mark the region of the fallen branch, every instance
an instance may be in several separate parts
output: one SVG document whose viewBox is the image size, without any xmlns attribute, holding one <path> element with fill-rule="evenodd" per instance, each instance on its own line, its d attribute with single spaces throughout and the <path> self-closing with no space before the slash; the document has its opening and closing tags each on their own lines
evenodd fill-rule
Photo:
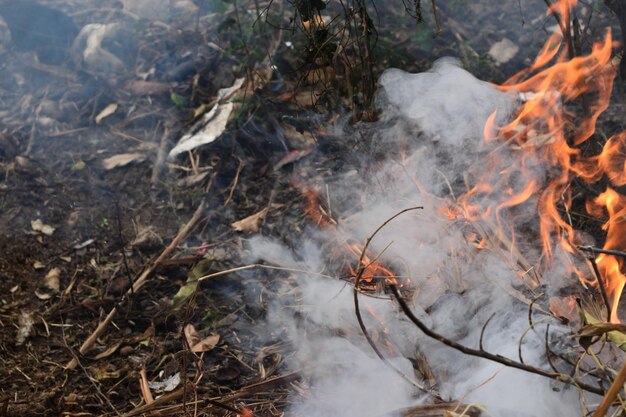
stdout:
<svg viewBox="0 0 626 417">
<path fill-rule="evenodd" d="M 204 211 L 206 205 L 203 200 L 190 219 L 183 227 L 172 241 L 163 251 L 156 260 L 149 265 L 127 291 L 117 305 L 111 309 L 105 318 L 85 341 L 81 346 L 79 350 L 79 354 L 84 354 L 95 344 L 97 339 L 102 335 L 117 313 L 119 305 L 128 300 L 132 294 L 138 291 L 154 273 L 158 265 L 165 260 L 178 245 L 189 233 L 200 219 Z M 66 365 L 66 369 L 74 369 L 78 364 L 75 357 Z"/>
<path fill-rule="evenodd" d="M 619 393 L 623 388 L 624 384 L 626 381 L 626 362 L 624 364 L 610 387 L 608 391 L 602 400 L 599 406 L 592 416 L 593 417 L 602 417 L 604 416 Z"/>
<path fill-rule="evenodd" d="M 600 395 L 604 394 L 602 388 L 586 384 L 577 379 L 565 374 L 547 371 L 543 369 L 515 361 L 500 355 L 477 349 L 471 348 L 451 340 L 427 327 L 424 323 L 417 318 L 400 293 L 396 285 L 390 284 L 389 286 L 394 296 L 398 302 L 404 314 L 424 333 L 428 336 L 456 350 L 468 355 L 478 357 L 502 364 L 502 365 L 542 376 L 558 381 L 565 382 L 569 381 L 581 389 L 593 393 Z"/>
</svg>

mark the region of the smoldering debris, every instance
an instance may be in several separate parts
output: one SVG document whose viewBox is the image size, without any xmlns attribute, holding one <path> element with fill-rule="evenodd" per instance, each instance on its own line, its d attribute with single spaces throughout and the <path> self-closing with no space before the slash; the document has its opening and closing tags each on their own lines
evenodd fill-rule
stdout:
<svg viewBox="0 0 626 417">
<path fill-rule="evenodd" d="M 360 178 L 356 185 L 351 174 L 330 184 L 336 206 L 349 206 L 350 200 L 362 203 L 348 218 L 337 218 L 337 226 L 324 230 L 313 227 L 292 250 L 265 238 L 250 239 L 251 261 L 264 261 L 301 270 L 329 273 L 324 247 L 328 241 L 340 246 L 344 235 L 368 243 L 377 227 L 408 206 L 420 206 L 424 209 L 401 216 L 385 226 L 370 243 L 376 259 L 394 263 L 398 277 L 410 277 L 410 307 L 427 326 L 455 342 L 539 368 L 550 369 L 546 351 L 547 343 L 561 355 L 575 355 L 579 349 L 568 335 L 569 328 L 537 306 L 537 322 L 529 328 L 529 307 L 543 291 L 555 291 L 563 283 L 553 280 L 555 287 L 538 289 L 531 272 L 519 266 L 538 262 L 538 251 L 527 245 L 489 241 L 499 220 L 485 220 L 483 231 L 461 217 L 447 214 L 453 198 L 472 187 L 470 173 L 481 173 L 481 162 L 496 149 L 501 160 L 515 168 L 517 149 L 506 150 L 499 143 L 482 140 L 489 119 L 497 125 L 506 123 L 519 103 L 517 94 L 503 92 L 463 71 L 452 59 L 438 61 L 429 73 L 409 74 L 390 69 L 380 78 L 382 114 L 378 127 L 367 126 L 379 146 L 392 148 L 404 144 L 402 160 L 379 163 L 373 178 Z M 421 334 L 406 321 L 384 293 L 377 297 L 358 295 L 366 326 L 392 367 L 379 359 L 360 332 L 354 309 L 353 288 L 344 282 L 329 280 L 315 274 L 297 277 L 298 298 L 280 296 L 273 300 L 268 327 L 280 330 L 296 349 L 292 365 L 298 368 L 311 384 L 308 397 L 295 399 L 289 411 L 293 416 L 380 416 L 391 410 L 433 400 L 433 390 L 438 398 L 480 405 L 491 416 L 581 415 L 581 401 L 594 400 L 594 394 L 581 394 L 574 386 L 463 354 Z M 435 385 L 426 387 L 407 358 L 415 358 L 417 346 L 437 377 Z M 536 197 L 530 197 L 531 204 L 516 209 L 515 221 L 532 231 L 532 219 L 536 219 Z M 548 168 L 536 160 L 526 181 L 544 179 Z M 492 188 L 482 202 L 486 210 L 502 197 Z M 546 279 L 565 272 L 558 264 L 544 271 Z M 510 198 L 513 182 L 500 190 Z M 343 329 L 339 333 L 319 329 Z M 286 284 L 285 295 L 294 290 Z M 492 245 L 483 251 L 481 245 Z"/>
</svg>

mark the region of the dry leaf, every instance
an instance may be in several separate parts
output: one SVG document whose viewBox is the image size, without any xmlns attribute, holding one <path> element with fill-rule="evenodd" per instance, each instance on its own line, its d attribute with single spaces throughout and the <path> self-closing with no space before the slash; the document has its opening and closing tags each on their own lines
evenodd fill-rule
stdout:
<svg viewBox="0 0 626 417">
<path fill-rule="evenodd" d="M 228 101 L 236 95 L 241 89 L 245 82 L 245 78 L 238 78 L 231 87 L 225 88 L 219 90 L 216 98 L 216 104 L 197 122 L 192 127 L 189 132 L 182 137 L 174 148 L 169 153 L 170 158 L 184 152 L 192 150 L 200 146 L 208 144 L 214 141 L 220 137 L 226 128 L 230 117 L 235 107 L 233 101 Z"/>
<path fill-rule="evenodd" d="M 52 294 L 45 292 L 37 290 L 36 289 L 34 293 L 38 299 L 44 301 L 48 300 L 52 298 Z"/>
<path fill-rule="evenodd" d="M 22 345 L 25 341 L 31 334 L 34 323 L 34 316 L 32 312 L 21 311 L 18 321 L 18 329 L 15 340 L 15 345 L 18 346 Z"/>
<path fill-rule="evenodd" d="M 61 270 L 58 268 L 52 268 L 45 277 L 44 283 L 45 287 L 46 287 L 56 292 L 60 291 L 60 278 Z"/>
<path fill-rule="evenodd" d="M 199 183 L 207 177 L 210 172 L 209 171 L 205 171 L 198 174 L 191 175 L 187 177 L 185 177 L 177 181 L 177 185 L 182 188 L 190 187 Z"/>
<path fill-rule="evenodd" d="M 253 233 L 258 232 L 260 224 L 267 214 L 270 208 L 265 208 L 259 212 L 231 224 L 234 230 L 238 232 L 249 233 Z"/>
<path fill-rule="evenodd" d="M 54 233 L 55 229 L 54 227 L 45 224 L 39 219 L 34 220 L 36 221 L 31 221 L 31 228 L 35 231 L 42 233 L 48 236 L 50 236 Z"/>
<path fill-rule="evenodd" d="M 40 261 L 35 261 L 33 264 L 33 268 L 36 270 L 44 269 L 45 268 L 45 264 Z"/>
<path fill-rule="evenodd" d="M 230 116 L 234 108 L 234 104 L 230 102 L 223 104 L 216 104 L 209 112 L 204 115 L 199 124 L 193 127 L 191 133 L 185 134 L 180 140 L 178 144 L 170 151 L 169 156 L 171 158 L 181 153 L 189 151 L 201 146 L 212 142 L 219 138 L 226 128 Z"/>
<path fill-rule="evenodd" d="M 105 118 L 115 113 L 118 108 L 118 104 L 116 103 L 111 103 L 102 110 L 95 118 L 96 125 L 97 124 L 98 124 Z"/>
<path fill-rule="evenodd" d="M 187 344 L 191 347 L 193 346 L 201 340 L 201 337 L 198 332 L 192 324 L 187 324 L 184 328 L 184 334 Z"/>
<path fill-rule="evenodd" d="M 192 352 L 196 353 L 205 352 L 212 350 L 216 346 L 220 339 L 220 335 L 210 335 L 200 341 L 191 348 Z"/>
<path fill-rule="evenodd" d="M 102 359 L 107 357 L 111 355 L 117 351 L 117 350 L 121 345 L 123 341 L 120 340 L 114 344 L 104 351 L 96 355 L 94 358 L 96 360 Z"/>
<path fill-rule="evenodd" d="M 150 95 L 163 93 L 169 91 L 171 87 L 170 84 L 156 82 L 146 81 L 134 80 L 127 83 L 127 88 L 132 94 L 137 95 Z"/>
<path fill-rule="evenodd" d="M 187 324 L 184 329 L 184 334 L 188 344 L 191 348 L 191 351 L 195 353 L 205 352 L 212 350 L 216 346 L 220 339 L 220 335 L 211 335 L 203 339 L 192 324 Z"/>
<path fill-rule="evenodd" d="M 488 53 L 494 60 L 497 65 L 505 63 L 509 61 L 518 53 L 519 49 L 517 45 L 507 38 L 503 38 L 502 40 L 493 44 L 490 49 Z"/>
<path fill-rule="evenodd" d="M 150 382 L 148 385 L 149 388 L 156 391 L 161 391 L 166 392 L 173 391 L 181 383 L 181 379 L 180 372 L 179 372 L 162 381 L 158 382 Z"/>
<path fill-rule="evenodd" d="M 107 170 L 115 169 L 114 168 L 126 166 L 132 162 L 143 159 L 144 155 L 140 153 L 128 153 L 126 154 L 121 154 L 113 156 L 102 161 L 102 166 Z"/>
</svg>

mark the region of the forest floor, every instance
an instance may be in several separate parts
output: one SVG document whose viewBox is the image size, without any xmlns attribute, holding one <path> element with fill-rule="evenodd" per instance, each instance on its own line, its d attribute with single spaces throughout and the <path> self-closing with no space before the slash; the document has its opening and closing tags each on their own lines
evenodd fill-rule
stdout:
<svg viewBox="0 0 626 417">
<path fill-rule="evenodd" d="M 366 138 L 339 139 L 333 129 L 353 116 L 363 99 L 348 86 L 355 75 L 340 71 L 341 64 L 306 59 L 306 37 L 302 32 L 280 31 L 257 16 L 255 2 L 205 2 L 201 8 L 189 0 L 175 10 L 141 7 L 141 2 L 100 0 L 23 2 L 33 12 L 57 23 L 46 39 L 62 38 L 66 32 L 76 34 L 90 24 L 109 25 L 98 61 L 85 59 L 86 44 L 60 44 L 56 56 L 48 57 L 49 41 L 27 31 L 6 44 L 0 58 L 0 416 L 61 415 L 244 415 L 249 408 L 257 416 L 279 416 L 295 395 L 306 395 L 306 382 L 285 363 L 290 351 L 262 324 L 265 311 L 261 288 L 272 289 L 268 275 L 229 274 L 194 285 L 192 279 L 242 266 L 246 241 L 252 232 L 288 239 L 306 227 L 305 200 L 293 180 L 348 171 L 356 162 L 347 156 L 372 149 Z M 440 56 L 454 55 L 477 77 L 499 83 L 527 66 L 555 23 L 544 15 L 541 1 L 527 2 L 521 10 L 516 2 L 450 2 L 440 5 L 441 34 L 434 38 L 435 24 L 428 8 L 423 11 L 426 22 L 419 24 L 405 13 L 402 3 L 381 5 L 375 20 L 378 32 L 373 75 L 391 66 L 415 72 L 425 70 Z M 245 84 L 234 89 L 236 107 L 214 141 L 170 159 L 167 154 L 200 115 L 219 103 L 218 90 L 235 86 L 242 76 Z M 291 4 L 274 1 L 265 16 L 283 25 L 294 14 Z M 624 129 L 621 104 L 616 103 L 601 130 Z M 80 348 L 112 309 L 117 314 L 87 350 Z M 130 288 L 142 275 L 147 281 L 136 291 Z M 611 21 L 600 9 L 597 20 Z M 12 13 L 0 3 L 0 15 Z"/>
</svg>

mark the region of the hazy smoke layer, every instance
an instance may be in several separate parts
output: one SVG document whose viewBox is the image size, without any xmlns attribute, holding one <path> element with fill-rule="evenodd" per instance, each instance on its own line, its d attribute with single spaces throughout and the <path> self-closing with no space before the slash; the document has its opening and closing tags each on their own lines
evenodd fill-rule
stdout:
<svg viewBox="0 0 626 417">
<path fill-rule="evenodd" d="M 498 91 L 457 66 L 453 59 L 437 61 L 431 72 L 410 74 L 397 70 L 387 70 L 380 79 L 383 117 L 375 136 L 382 146 L 396 147 L 404 142 L 410 152 L 401 161 L 389 161 L 359 192 L 367 194 L 367 202 L 359 212 L 340 222 L 340 233 L 363 242 L 378 226 L 401 209 L 421 204 L 425 209 L 406 214 L 389 225 L 373 241 L 374 253 L 382 253 L 382 261 L 393 263 L 395 272 L 409 276 L 416 290 L 412 303 L 415 312 L 436 331 L 468 346 L 477 347 L 482 326 L 495 313 L 485 332 L 484 345 L 486 350 L 517 359 L 519 340 L 528 327 L 528 306 L 515 299 L 518 272 L 506 256 L 490 250 L 478 250 L 468 237 L 467 222 L 449 219 L 441 213 L 447 198 L 458 189 L 466 189 L 467 170 L 480 171 L 487 146 L 481 140 L 485 120 L 496 110 L 500 121 L 505 120 L 515 106 L 515 99 Z M 393 411 L 428 400 L 428 396 L 407 382 L 378 358 L 360 333 L 355 317 L 351 288 L 339 280 L 330 280 L 311 275 L 300 277 L 298 301 L 275 300 L 269 319 L 271 325 L 283 330 L 297 350 L 292 367 L 303 370 L 311 384 L 309 396 L 294 396 L 289 415 L 307 417 L 373 417 L 393 415 Z M 415 358 L 417 352 L 423 353 L 437 378 L 437 387 L 445 399 L 481 404 L 491 416 L 571 416 L 580 414 L 578 392 L 570 387 L 479 359 L 464 356 L 426 337 L 398 313 L 397 306 L 388 300 L 361 297 L 361 310 L 382 351 L 404 374 L 426 386 L 407 358 Z M 324 270 L 324 261 L 315 242 L 320 242 L 319 233 L 302 244 L 295 255 L 281 245 L 264 238 L 253 239 L 251 243 L 253 258 L 318 272 Z M 544 323 L 525 336 L 522 347 L 525 362 L 544 367 Z M 333 184 L 330 194 L 358 200 L 350 177 L 339 184 Z M 559 327 L 551 323 L 551 331 L 556 339 Z"/>
</svg>

